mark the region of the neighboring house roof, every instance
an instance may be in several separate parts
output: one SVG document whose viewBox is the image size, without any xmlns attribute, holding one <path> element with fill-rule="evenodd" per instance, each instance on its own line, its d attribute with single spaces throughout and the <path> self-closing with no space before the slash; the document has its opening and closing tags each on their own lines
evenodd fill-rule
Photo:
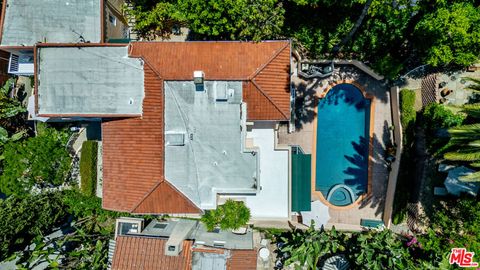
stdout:
<svg viewBox="0 0 480 270">
<path fill-rule="evenodd" d="M 103 207 L 112 210 L 146 214 L 175 213 L 197 213 L 201 211 L 192 202 L 168 182 L 164 173 L 164 101 L 163 84 L 164 80 L 193 80 L 193 71 L 202 70 L 205 74 L 205 80 L 243 80 L 243 99 L 247 104 L 247 120 L 288 120 L 290 116 L 290 43 L 287 41 L 257 42 L 188 42 L 180 43 L 158 42 L 137 42 L 131 44 L 130 57 L 140 57 L 145 61 L 144 70 L 144 84 L 145 88 L 142 117 L 102 122 L 103 160 Z"/>
<path fill-rule="evenodd" d="M 47 117 L 78 116 L 105 116 L 110 117 L 141 116 L 144 91 L 144 81 L 143 60 L 128 57 L 128 46 L 99 46 L 93 44 L 81 46 L 67 46 L 57 47 L 53 44 L 42 44 L 37 48 L 36 59 L 37 108 L 37 115 Z"/>
<path fill-rule="evenodd" d="M 37 42 L 60 43 L 77 43 L 82 39 L 94 43 L 100 43 L 102 39 L 102 24 L 103 0 L 71 0 L 67 1 L 61 0 L 4 0 L 2 13 L 0 43 L 1 46 L 34 46 Z"/>
<path fill-rule="evenodd" d="M 229 260 L 227 262 L 227 270 L 247 270 L 256 269 L 257 267 L 257 251 L 255 250 L 231 250 L 231 256 Z"/>
<path fill-rule="evenodd" d="M 141 236 L 117 236 L 111 269 L 116 270 L 146 270 L 151 269 L 174 270 L 187 270 L 191 269 L 191 265 L 192 251 L 191 252 L 192 241 L 185 240 L 183 243 L 183 248 L 181 252 L 178 256 L 167 256 L 164 252 L 167 241 L 166 239 Z"/>
<path fill-rule="evenodd" d="M 231 270 L 255 270 L 257 267 L 257 254 L 256 250 L 233 250 L 205 247 L 193 247 L 193 240 L 184 240 L 181 253 L 177 256 L 165 256 L 165 246 L 168 240 L 163 238 L 140 236 L 132 236 L 118 236 L 116 240 L 115 249 L 112 261 L 112 270 L 151 270 L 155 269 L 168 270 L 188 270 L 192 269 L 192 264 L 194 269 L 207 269 L 209 267 L 218 266 L 210 269 L 215 270 L 222 269 Z"/>
<path fill-rule="evenodd" d="M 219 270 L 223 269 L 230 270 L 253 270 L 257 269 L 257 254 L 256 250 L 233 250 L 204 247 L 199 248 L 194 246 L 193 250 L 192 263 L 192 269 L 194 270 L 198 269 L 205 270 Z"/>
</svg>

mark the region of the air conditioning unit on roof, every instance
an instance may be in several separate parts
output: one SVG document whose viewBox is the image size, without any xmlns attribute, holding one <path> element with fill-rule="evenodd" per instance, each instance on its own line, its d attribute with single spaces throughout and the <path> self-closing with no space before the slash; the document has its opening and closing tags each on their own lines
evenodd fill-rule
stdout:
<svg viewBox="0 0 480 270">
<path fill-rule="evenodd" d="M 197 84 L 203 84 L 204 80 L 204 72 L 202 71 L 194 71 L 193 78 L 194 76 L 194 83 Z"/>
<path fill-rule="evenodd" d="M 29 76 L 34 74 L 34 58 L 33 53 L 17 54 L 15 54 L 11 53 L 10 56 L 8 73 L 18 75 L 22 75 Z"/>
</svg>

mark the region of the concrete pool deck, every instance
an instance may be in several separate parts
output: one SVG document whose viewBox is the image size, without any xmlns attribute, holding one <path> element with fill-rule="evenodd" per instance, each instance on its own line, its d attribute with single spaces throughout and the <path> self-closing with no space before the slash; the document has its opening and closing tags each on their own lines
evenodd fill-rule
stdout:
<svg viewBox="0 0 480 270">
<path fill-rule="evenodd" d="M 393 140 L 390 129 L 392 122 L 389 88 L 383 82 L 377 80 L 355 67 L 343 65 L 337 65 L 333 75 L 325 79 L 315 79 L 307 81 L 297 77 L 292 76 L 292 83 L 297 91 L 295 112 L 296 116 L 295 132 L 289 134 L 286 126 L 282 126 L 279 131 L 279 144 L 300 145 L 306 154 L 311 154 L 314 150 L 313 146 L 316 114 L 314 96 L 322 93 L 335 82 L 346 80 L 355 82 L 363 87 L 367 92 L 375 97 L 372 110 L 373 116 L 373 134 L 371 140 L 372 151 L 371 160 L 371 188 L 368 195 L 360 203 L 347 208 L 335 209 L 329 208 L 330 219 L 325 227 L 335 226 L 337 228 L 351 230 L 360 229 L 360 219 L 372 219 L 381 220 L 383 216 L 386 190 L 388 182 L 388 171 L 385 159 L 386 146 Z"/>
</svg>

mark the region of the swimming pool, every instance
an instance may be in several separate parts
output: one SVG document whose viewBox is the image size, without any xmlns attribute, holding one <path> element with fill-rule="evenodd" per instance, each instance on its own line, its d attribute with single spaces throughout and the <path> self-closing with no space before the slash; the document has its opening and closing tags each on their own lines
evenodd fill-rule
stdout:
<svg viewBox="0 0 480 270">
<path fill-rule="evenodd" d="M 368 179 L 368 169 L 370 134 L 370 119 L 371 99 L 365 98 L 361 90 L 353 84 L 343 83 L 334 86 L 329 90 L 325 97 L 319 100 L 317 108 L 315 170 L 315 191 L 319 191 L 330 204 L 337 206 L 344 206 L 352 204 L 363 194 L 367 193 Z"/>
</svg>

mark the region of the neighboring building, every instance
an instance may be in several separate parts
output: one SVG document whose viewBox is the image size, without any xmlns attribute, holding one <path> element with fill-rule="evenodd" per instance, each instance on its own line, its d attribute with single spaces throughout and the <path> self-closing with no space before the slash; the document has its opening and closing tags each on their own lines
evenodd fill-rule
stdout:
<svg viewBox="0 0 480 270">
<path fill-rule="evenodd" d="M 50 0 L 46 1 L 30 0 L 3 0 L 0 28 L 0 49 L 10 53 L 9 74 L 33 76 L 34 66 L 33 48 L 36 44 L 43 43 L 69 44 L 90 43 L 102 43 L 114 39 L 129 39 L 129 33 L 127 24 L 120 11 L 123 2 L 119 0 Z"/>
<path fill-rule="evenodd" d="M 288 220 L 290 216 L 290 187 L 289 148 L 277 145 L 276 136 L 277 124 L 290 120 L 290 43 L 286 41 L 266 42 L 190 42 L 176 43 L 154 42 L 134 42 L 129 45 L 61 44 L 38 44 L 36 54 L 35 101 L 35 117 L 67 120 L 102 119 L 103 171 L 103 205 L 105 209 L 141 214 L 198 214 L 207 209 L 214 209 L 228 198 L 245 201 L 255 219 L 275 219 Z"/>
<path fill-rule="evenodd" d="M 189 220 L 173 220 L 160 222 L 155 220 L 151 222 L 143 229 L 143 219 L 121 218 L 117 220 L 115 240 L 110 241 L 109 258 L 111 269 L 120 269 L 125 270 L 132 269 L 195 270 L 230 270 L 245 269 L 252 270 L 257 268 L 257 252 L 254 248 L 252 231 L 248 231 L 243 234 L 236 234 L 224 231 L 207 232 L 203 224 L 197 221 Z"/>
</svg>

